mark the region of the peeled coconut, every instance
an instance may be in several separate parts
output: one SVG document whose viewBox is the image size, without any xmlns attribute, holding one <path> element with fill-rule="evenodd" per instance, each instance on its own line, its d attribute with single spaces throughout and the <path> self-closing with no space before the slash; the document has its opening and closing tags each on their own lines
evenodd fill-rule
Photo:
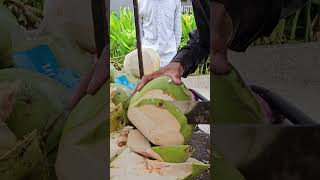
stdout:
<svg viewBox="0 0 320 180">
<path fill-rule="evenodd" d="M 188 90 L 184 84 L 178 85 L 173 83 L 170 77 L 166 76 L 162 76 L 157 78 L 156 78 L 151 81 L 144 86 L 140 91 L 135 93 L 131 100 L 130 105 L 134 105 L 135 103 L 144 99 L 155 98 L 166 100 L 170 101 L 175 100 L 183 101 L 192 100 L 192 95 L 190 91 Z"/>
<path fill-rule="evenodd" d="M 177 85 L 172 83 L 170 77 L 162 76 L 151 81 L 143 87 L 141 91 L 136 93 L 131 99 L 128 111 L 128 118 L 133 125 L 151 142 L 156 145 L 181 145 L 186 143 L 191 138 L 194 126 L 187 123 L 187 120 L 183 113 L 175 106 L 169 100 L 177 100 L 181 101 L 186 100 L 191 100 L 192 98 L 190 91 L 183 85 Z"/>
<path fill-rule="evenodd" d="M 159 69 L 160 67 L 160 57 L 153 49 L 149 48 L 142 48 L 143 65 L 144 69 L 144 75 L 150 74 L 151 73 Z M 135 77 L 140 78 L 139 64 L 138 59 L 138 54 L 136 49 L 125 56 L 124 63 L 124 72 L 125 72 L 134 76 Z"/>
<path fill-rule="evenodd" d="M 130 121 L 136 128 L 140 130 L 143 135 L 151 142 L 156 145 L 180 145 L 184 144 L 189 141 L 192 135 L 195 126 L 187 124 L 187 119 L 181 111 L 175 106 L 169 102 L 159 99 L 144 99 L 138 104 L 132 107 L 129 107 L 128 113 L 128 117 Z"/>
<path fill-rule="evenodd" d="M 113 180 L 118 179 L 116 180 L 137 179 L 148 179 L 153 178 L 161 180 L 166 180 L 170 179 L 174 180 L 187 179 L 192 179 L 200 174 L 204 171 L 209 168 L 209 166 L 194 159 L 190 158 L 184 163 L 172 163 L 162 162 L 155 160 L 151 160 L 143 156 L 138 154 L 133 151 L 128 147 L 116 158 L 111 162 L 110 177 Z"/>
</svg>

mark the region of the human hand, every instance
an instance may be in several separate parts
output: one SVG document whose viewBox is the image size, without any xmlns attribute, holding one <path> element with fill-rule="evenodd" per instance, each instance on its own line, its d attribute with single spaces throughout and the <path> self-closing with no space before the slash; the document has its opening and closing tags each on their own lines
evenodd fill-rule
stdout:
<svg viewBox="0 0 320 180">
<path fill-rule="evenodd" d="M 143 76 L 143 77 L 139 83 L 136 87 L 134 93 L 141 90 L 148 82 L 158 77 L 163 76 L 169 76 L 175 84 L 182 84 L 181 77 L 183 73 L 183 69 L 182 65 L 178 62 L 172 62 L 156 71 L 148 75 Z"/>
</svg>

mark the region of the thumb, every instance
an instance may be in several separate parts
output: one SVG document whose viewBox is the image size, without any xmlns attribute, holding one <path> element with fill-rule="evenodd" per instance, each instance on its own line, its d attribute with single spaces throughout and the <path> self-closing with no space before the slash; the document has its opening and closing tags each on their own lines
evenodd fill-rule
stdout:
<svg viewBox="0 0 320 180">
<path fill-rule="evenodd" d="M 171 75 L 171 78 L 174 83 L 179 85 L 182 84 L 181 77 L 173 75 L 172 77 Z"/>
</svg>

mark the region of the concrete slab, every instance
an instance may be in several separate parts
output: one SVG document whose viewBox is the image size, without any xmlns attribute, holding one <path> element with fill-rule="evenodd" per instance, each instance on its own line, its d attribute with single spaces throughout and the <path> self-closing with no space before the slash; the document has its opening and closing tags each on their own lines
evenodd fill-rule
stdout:
<svg viewBox="0 0 320 180">
<path fill-rule="evenodd" d="M 288 45 L 252 47 L 245 53 L 236 53 L 234 52 L 230 53 L 230 60 L 234 66 L 238 69 L 245 80 L 250 84 L 260 85 L 261 86 L 269 89 L 279 94 L 300 108 L 312 118 L 320 121 L 320 113 L 319 109 L 320 101 L 320 96 L 318 92 L 320 92 L 320 43 L 302 43 L 300 44 L 292 44 Z"/>
</svg>

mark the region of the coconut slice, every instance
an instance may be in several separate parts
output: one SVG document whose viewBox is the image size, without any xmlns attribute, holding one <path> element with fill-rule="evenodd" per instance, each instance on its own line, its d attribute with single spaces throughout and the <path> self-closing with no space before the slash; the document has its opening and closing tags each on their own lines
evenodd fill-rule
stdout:
<svg viewBox="0 0 320 180">
<path fill-rule="evenodd" d="M 191 156 L 193 152 L 193 148 L 189 145 L 181 145 L 163 146 L 159 146 L 151 147 L 151 146 L 148 140 L 141 134 L 139 130 L 135 129 L 131 130 L 130 131 L 127 140 L 127 146 L 131 148 L 132 150 L 133 151 L 149 159 L 152 159 L 165 162 L 178 163 L 184 162 Z"/>
<path fill-rule="evenodd" d="M 144 156 L 145 157 L 156 160 L 163 161 L 163 159 L 157 153 L 153 151 L 149 142 L 137 129 L 134 129 L 129 132 L 127 144 L 133 151 Z"/>
<path fill-rule="evenodd" d="M 119 131 L 111 133 L 110 138 L 110 157 L 111 161 L 113 159 L 123 151 L 127 146 L 127 141 L 129 132 L 133 127 L 128 126 Z"/>
<path fill-rule="evenodd" d="M 193 130 L 193 125 L 187 124 L 187 120 L 183 113 L 176 107 L 170 103 L 166 101 L 159 99 L 144 99 L 140 103 L 133 107 L 129 107 L 128 112 L 128 117 L 130 121 L 149 141 L 156 145 L 181 145 L 186 143 L 191 137 Z"/>
<path fill-rule="evenodd" d="M 118 179 L 116 180 L 137 179 L 147 179 L 154 178 L 160 180 L 169 179 L 176 180 L 192 178 L 200 174 L 207 169 L 208 169 L 209 165 L 207 165 L 196 160 L 191 160 L 184 163 L 173 163 L 161 162 L 154 160 L 150 160 L 134 152 L 130 148 L 126 148 L 111 164 L 110 174 L 112 180 Z"/>
</svg>

